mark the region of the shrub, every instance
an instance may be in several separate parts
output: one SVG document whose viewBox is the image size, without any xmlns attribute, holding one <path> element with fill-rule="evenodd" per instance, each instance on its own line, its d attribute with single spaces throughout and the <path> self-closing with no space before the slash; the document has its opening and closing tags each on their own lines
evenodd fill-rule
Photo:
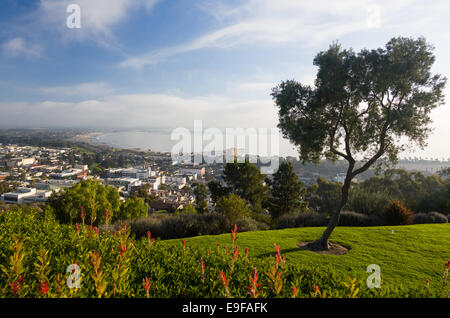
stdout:
<svg viewBox="0 0 450 318">
<path fill-rule="evenodd" d="M 339 224 L 341 226 L 357 226 L 361 227 L 368 226 L 372 226 L 379 225 L 376 219 L 370 216 L 364 214 L 351 211 L 343 211 L 340 213 Z"/>
<path fill-rule="evenodd" d="M 429 223 L 429 218 L 427 214 L 428 213 L 424 213 L 420 212 L 422 213 L 417 213 L 413 215 L 413 224 L 425 224 Z"/>
<path fill-rule="evenodd" d="M 381 216 L 382 221 L 384 225 L 407 225 L 412 223 L 413 213 L 411 210 L 405 207 L 403 201 L 391 201 L 386 208 L 382 211 Z"/>
<path fill-rule="evenodd" d="M 441 213 L 436 212 L 432 211 L 434 212 L 429 212 L 428 214 L 431 220 L 431 223 L 448 223 L 448 217 Z"/>
<path fill-rule="evenodd" d="M 270 228 L 266 223 L 258 221 L 250 217 L 248 217 L 238 221 L 236 224 L 240 232 L 255 231 L 263 230 L 267 230 Z"/>
<path fill-rule="evenodd" d="M 231 229 L 232 225 L 230 225 L 225 216 L 221 214 L 213 212 L 214 213 L 195 214 L 189 213 L 161 215 L 151 215 L 147 218 L 141 218 L 128 222 L 131 229 L 131 233 L 138 238 L 145 236 L 149 230 L 153 237 L 164 239 L 171 239 L 204 235 L 214 235 L 226 233 Z M 238 231 L 245 232 L 249 231 L 266 230 L 270 227 L 263 222 L 258 221 L 248 217 L 237 220 Z M 111 226 L 100 226 L 100 231 L 103 232 L 116 229 L 123 224 L 120 221 Z"/>
<path fill-rule="evenodd" d="M 142 217 L 147 217 L 149 208 L 147 204 L 142 198 L 133 197 L 129 197 L 121 206 L 117 214 L 113 216 L 113 220 L 119 220 L 136 219 Z"/>
<path fill-rule="evenodd" d="M 145 236 L 149 230 L 155 238 L 156 237 L 163 239 L 169 239 L 187 237 L 202 235 L 214 235 L 230 231 L 226 226 L 226 221 L 224 216 L 216 213 L 207 213 L 205 214 L 186 214 L 174 215 L 152 216 L 145 218 L 138 219 L 129 223 L 131 229 L 131 233 L 139 237 Z"/>
<path fill-rule="evenodd" d="M 389 195 L 383 192 L 371 192 L 358 188 L 354 188 L 350 193 L 348 201 L 345 208 L 351 211 L 354 211 L 368 215 L 373 215 L 378 213 L 384 209 L 387 205 L 391 199 Z"/>
<path fill-rule="evenodd" d="M 225 197 L 222 197 L 218 200 L 215 208 L 216 212 L 217 212 L 225 216 L 230 225 L 234 224 L 240 219 L 250 216 L 251 210 L 247 203 L 248 202 L 235 194 L 231 194 Z"/>
<path fill-rule="evenodd" d="M 310 211 L 311 212 L 306 212 L 298 214 L 294 214 L 286 215 L 280 217 L 275 227 L 279 229 L 287 228 L 304 227 L 317 227 L 326 226 L 328 221 L 328 216 L 324 214 Z"/>
<path fill-rule="evenodd" d="M 436 212 L 431 212 L 427 213 L 420 213 L 414 214 L 413 219 L 413 223 L 416 224 L 422 224 L 443 223 L 448 223 L 448 217 L 443 214 Z"/>
</svg>

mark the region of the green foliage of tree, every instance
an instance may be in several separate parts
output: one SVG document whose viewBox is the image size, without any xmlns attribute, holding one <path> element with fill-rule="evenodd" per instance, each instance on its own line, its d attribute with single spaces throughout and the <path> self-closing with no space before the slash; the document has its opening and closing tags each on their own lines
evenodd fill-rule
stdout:
<svg viewBox="0 0 450 318">
<path fill-rule="evenodd" d="M 231 188 L 231 192 L 236 194 L 247 201 L 250 205 L 253 211 L 260 214 L 263 210 L 263 205 L 268 197 L 268 187 L 265 183 L 266 175 L 262 174 L 257 166 L 249 162 L 247 157 L 243 163 L 238 163 L 236 159 L 233 163 L 228 163 L 225 165 L 223 177 L 227 184 Z"/>
<path fill-rule="evenodd" d="M 394 197 L 390 195 L 381 188 L 379 188 L 373 192 L 364 190 L 358 186 L 353 186 L 351 191 L 349 197 L 348 201 L 344 208 L 345 210 L 350 211 L 361 213 L 365 215 L 375 215 L 380 214 L 387 205 Z"/>
<path fill-rule="evenodd" d="M 220 182 L 213 180 L 215 181 L 211 181 L 208 183 L 208 187 L 212 201 L 215 203 L 222 197 L 228 195 L 231 191 L 231 189 L 227 187 L 223 186 L 222 186 Z"/>
<path fill-rule="evenodd" d="M 118 190 L 114 187 L 110 186 L 106 186 L 97 181 L 89 180 L 85 180 L 69 188 L 65 189 L 58 193 L 54 193 L 49 200 L 50 206 L 54 209 L 56 217 L 61 223 L 68 223 L 81 222 L 81 214 L 82 207 L 86 214 L 86 222 L 92 222 L 95 224 L 101 224 L 106 222 L 106 209 L 112 219 L 119 210 L 120 206 L 120 196 Z"/>
<path fill-rule="evenodd" d="M 11 191 L 10 185 L 6 182 L 0 182 L 0 195 Z"/>
<path fill-rule="evenodd" d="M 204 213 L 208 211 L 208 205 L 207 201 L 208 189 L 205 184 L 200 183 L 196 182 L 193 184 L 194 190 L 193 188 L 193 193 L 195 196 L 195 206 L 196 210 L 200 213 Z"/>
<path fill-rule="evenodd" d="M 408 146 L 416 145 L 424 149 L 430 130 L 430 111 L 444 103 L 444 89 L 447 80 L 440 75 L 432 75 L 431 69 L 435 61 L 432 48 L 423 37 L 417 39 L 398 37 L 389 41 L 384 48 L 372 50 L 364 49 L 357 54 L 351 49 L 344 51 L 338 43 L 332 44 L 328 50 L 321 52 L 315 57 L 314 62 L 318 69 L 314 87 L 291 80 L 283 82 L 273 89 L 272 96 L 279 111 L 279 127 L 282 131 L 283 135 L 298 146 L 301 160 L 317 162 L 324 157 L 331 160 L 336 160 L 340 157 L 348 161 L 348 167 L 340 202 L 335 208 L 328 225 L 321 238 L 311 245 L 319 249 L 328 249 L 328 239 L 339 221 L 340 211 L 346 204 L 352 179 L 366 171 L 380 159 L 385 162 L 396 162 L 399 153 Z M 356 168 L 355 154 L 365 159 L 361 167 Z"/>
<path fill-rule="evenodd" d="M 184 207 L 180 213 L 183 214 L 197 214 L 198 211 L 197 210 L 194 206 L 189 204 Z"/>
<path fill-rule="evenodd" d="M 308 210 L 307 209 L 308 204 L 305 200 L 306 190 L 303 186 L 303 182 L 299 181 L 292 165 L 290 162 L 282 162 L 277 171 L 273 176 L 272 180 L 268 182 L 271 188 L 271 196 L 269 199 L 269 210 L 273 218 L 276 219 L 285 214 L 293 214 Z"/>
<path fill-rule="evenodd" d="M 426 176 L 421 172 L 417 171 L 408 171 L 401 169 L 390 169 L 385 172 L 383 177 L 373 177 L 359 184 L 358 188 L 367 193 L 381 192 L 387 194 L 390 198 L 404 201 L 407 207 L 417 213 L 435 211 L 447 214 L 450 212 L 450 179 L 443 179 L 436 175 Z"/>
<path fill-rule="evenodd" d="M 306 199 L 308 202 L 310 208 L 318 212 L 327 214 L 331 214 L 340 200 L 342 184 L 337 182 L 330 182 L 325 179 L 318 176 L 317 183 L 307 188 Z"/>
<path fill-rule="evenodd" d="M 149 207 L 146 203 L 142 198 L 133 197 L 129 197 L 120 207 L 118 213 L 113 216 L 113 221 L 118 220 L 130 220 L 139 218 L 144 217 L 148 217 L 148 211 Z"/>
<path fill-rule="evenodd" d="M 216 212 L 223 214 L 226 218 L 229 224 L 235 224 L 238 220 L 242 219 L 251 215 L 251 210 L 246 200 L 242 198 L 235 194 L 231 194 L 220 198 L 217 203 L 215 208 Z"/>
</svg>

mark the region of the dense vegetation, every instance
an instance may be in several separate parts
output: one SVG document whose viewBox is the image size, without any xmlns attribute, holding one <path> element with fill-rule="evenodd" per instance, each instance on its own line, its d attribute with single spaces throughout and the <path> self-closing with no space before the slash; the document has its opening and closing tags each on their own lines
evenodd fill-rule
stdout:
<svg viewBox="0 0 450 318">
<path fill-rule="evenodd" d="M 84 181 L 51 197 L 49 204 L 59 223 L 69 224 L 80 223 L 83 215 L 87 223 L 95 225 L 113 224 L 111 228 L 117 228 L 123 220 L 134 221 L 130 222 L 133 233 L 141 237 L 148 231 L 164 239 L 187 237 L 208 234 L 217 234 L 226 233 L 233 224 L 238 224 L 241 231 L 249 231 L 298 227 L 310 227 L 327 226 L 331 212 L 339 200 L 341 184 L 319 178 L 317 184 L 307 187 L 299 181 L 290 163 L 283 162 L 278 171 L 271 179 L 262 177 L 254 165 L 248 163 L 228 164 L 234 167 L 225 170 L 225 174 L 232 172 L 236 180 L 243 178 L 239 184 L 224 186 L 217 182 L 210 182 L 207 187 L 196 182 L 191 190 L 195 195 L 195 202 L 176 212 L 160 212 L 148 214 L 148 203 L 159 199 L 148 192 L 148 187 L 135 188 L 125 202 L 121 202 L 117 189 L 94 181 Z M 339 226 L 371 226 L 439 223 L 447 223 L 450 200 L 450 178 L 440 177 L 436 175 L 425 177 L 421 172 L 410 172 L 403 170 L 387 170 L 383 176 L 377 176 L 360 183 L 353 183 L 349 200 L 340 216 Z M 214 202 L 212 209 L 208 206 L 207 197 L 209 193 Z M 80 216 L 80 209 L 85 213 Z"/>
<path fill-rule="evenodd" d="M 231 234 L 231 242 L 206 249 L 192 245 L 185 240 L 172 243 L 155 241 L 150 235 L 139 240 L 130 237 L 128 228 L 124 226 L 117 231 L 100 233 L 97 228 L 83 224 L 71 225 L 60 225 L 48 211 L 41 213 L 32 210 L 27 212 L 7 210 L 0 213 L 0 297 L 7 297 L 446 297 L 448 292 L 446 277 L 450 264 L 441 264 L 445 276 L 440 282 L 413 288 L 398 284 L 392 285 L 382 284 L 381 288 L 369 289 L 363 280 L 318 267 L 294 264 L 284 254 L 282 247 L 275 245 L 271 254 L 264 257 L 254 257 L 253 247 L 249 250 L 243 245 L 235 227 Z"/>
</svg>

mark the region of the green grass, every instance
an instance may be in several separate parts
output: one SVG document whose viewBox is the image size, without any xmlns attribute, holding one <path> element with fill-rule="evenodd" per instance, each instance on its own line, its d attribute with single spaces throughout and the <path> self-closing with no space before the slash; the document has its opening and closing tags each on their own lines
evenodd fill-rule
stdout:
<svg viewBox="0 0 450 318">
<path fill-rule="evenodd" d="M 299 264 L 312 265 L 322 268 L 330 267 L 344 276 L 366 279 L 370 274 L 366 272 L 367 265 L 376 264 L 381 267 L 381 275 L 382 283 L 392 287 L 399 283 L 409 287 L 421 287 L 426 286 L 426 280 L 430 279 L 430 284 L 441 284 L 446 261 L 450 259 L 450 224 L 428 224 L 422 225 L 354 228 L 356 227 L 337 227 L 331 237 L 331 242 L 339 243 L 351 249 L 346 255 L 324 255 L 300 249 L 296 246 L 297 242 L 315 240 L 320 236 L 325 228 L 301 228 L 267 231 L 239 233 L 237 242 L 242 252 L 248 246 L 250 251 L 249 255 L 253 257 L 275 256 L 274 243 L 281 246 L 281 250 L 288 261 Z M 201 236 L 187 239 L 190 245 L 212 250 L 217 248 L 217 244 L 230 246 L 230 234 L 214 236 Z M 179 243 L 180 240 L 167 240 L 162 244 L 170 244 Z"/>
</svg>

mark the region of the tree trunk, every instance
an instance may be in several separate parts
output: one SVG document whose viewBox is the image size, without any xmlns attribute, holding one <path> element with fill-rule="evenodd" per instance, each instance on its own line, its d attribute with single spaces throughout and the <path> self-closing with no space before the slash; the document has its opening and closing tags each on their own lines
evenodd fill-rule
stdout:
<svg viewBox="0 0 450 318">
<path fill-rule="evenodd" d="M 312 248 L 318 250 L 329 250 L 329 239 L 334 229 L 338 224 L 341 210 L 347 202 L 352 179 L 352 175 L 355 162 L 350 162 L 344 183 L 342 189 L 342 193 L 340 202 L 335 209 L 332 214 L 329 222 L 327 226 L 320 239 L 310 244 Z"/>
</svg>

